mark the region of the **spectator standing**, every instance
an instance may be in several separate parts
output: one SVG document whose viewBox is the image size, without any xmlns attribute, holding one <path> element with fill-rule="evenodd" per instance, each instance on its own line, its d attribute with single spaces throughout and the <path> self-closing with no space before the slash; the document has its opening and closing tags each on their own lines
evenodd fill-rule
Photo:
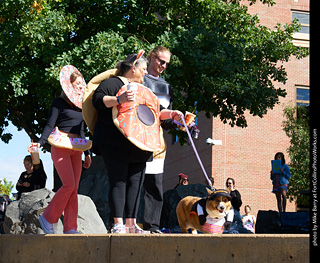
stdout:
<svg viewBox="0 0 320 263">
<path fill-rule="evenodd" d="M 179 180 L 178 184 L 173 188 L 176 188 L 181 185 L 184 185 L 185 186 L 189 184 L 189 181 L 188 176 L 182 173 L 180 173 L 179 176 Z"/>
<path fill-rule="evenodd" d="M 241 196 L 238 190 L 235 189 L 235 180 L 232 178 L 228 178 L 226 181 L 226 185 L 227 189 L 229 192 L 232 199 L 231 198 L 231 203 L 233 207 L 234 211 L 234 217 L 233 222 L 238 225 L 242 226 L 242 222 L 240 214 L 240 208 L 242 204 Z"/>
<path fill-rule="evenodd" d="M 272 170 L 271 173 L 270 179 L 272 180 L 273 186 L 273 191 L 272 191 L 276 196 L 278 209 L 279 213 L 284 212 L 285 212 L 286 208 L 286 199 L 287 189 L 291 176 L 289 167 L 285 163 L 285 158 L 283 152 L 279 152 L 275 154 L 274 160 L 281 160 L 281 167 L 279 171 L 279 173 L 274 173 Z"/>
</svg>

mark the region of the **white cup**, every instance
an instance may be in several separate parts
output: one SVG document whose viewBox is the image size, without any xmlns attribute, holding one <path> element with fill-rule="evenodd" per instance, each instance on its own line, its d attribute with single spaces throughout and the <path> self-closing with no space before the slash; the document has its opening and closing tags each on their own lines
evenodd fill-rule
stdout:
<svg viewBox="0 0 320 263">
<path fill-rule="evenodd" d="M 138 87 L 137 83 L 133 82 L 132 82 L 128 84 L 127 89 L 128 90 L 134 91 L 133 92 L 133 93 L 136 93 L 138 89 Z M 134 95 L 133 99 L 130 100 L 133 101 L 135 100 L 135 94 Z"/>
</svg>

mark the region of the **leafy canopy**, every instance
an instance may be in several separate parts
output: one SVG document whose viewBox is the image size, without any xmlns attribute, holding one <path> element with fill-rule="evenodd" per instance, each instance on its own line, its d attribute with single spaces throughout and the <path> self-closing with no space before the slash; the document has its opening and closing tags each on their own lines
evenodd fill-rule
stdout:
<svg viewBox="0 0 320 263">
<path fill-rule="evenodd" d="M 236 0 L 229 1 L 215 0 L 174 0 L 130 0 L 126 1 L 114 0 L 37 0 L 8 0 L 0 2 L 0 138 L 7 143 L 12 135 L 5 131 L 9 120 L 19 129 L 24 129 L 35 142 L 45 125 L 51 102 L 61 91 L 58 77 L 61 67 L 69 63 L 77 67 L 88 81 L 95 75 L 113 67 L 128 54 L 143 48 L 147 51 L 158 45 L 168 46 L 173 54 L 170 68 L 166 70 L 164 76 L 175 89 L 174 108 L 192 111 L 197 104 L 197 110 L 206 112 L 207 117 L 219 116 L 223 122 L 242 127 L 246 127 L 245 111 L 249 111 L 252 115 L 261 117 L 279 101 L 279 97 L 287 95 L 284 89 L 277 87 L 277 83 L 286 83 L 287 75 L 282 62 L 286 62 L 292 56 L 299 58 L 306 56 L 308 51 L 292 45 L 292 33 L 300 27 L 295 20 L 291 25 L 278 25 L 273 30 L 260 25 L 258 17 L 247 14 L 247 7 L 243 6 Z M 261 0 L 264 4 L 273 5 L 274 0 Z M 251 5 L 257 1 L 252 0 Z"/>
</svg>

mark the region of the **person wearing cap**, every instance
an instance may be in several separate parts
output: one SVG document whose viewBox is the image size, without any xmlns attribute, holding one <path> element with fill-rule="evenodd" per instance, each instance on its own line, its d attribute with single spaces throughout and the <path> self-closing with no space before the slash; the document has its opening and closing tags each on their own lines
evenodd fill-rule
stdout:
<svg viewBox="0 0 320 263">
<path fill-rule="evenodd" d="M 174 187 L 174 189 L 181 185 L 184 185 L 185 186 L 189 184 L 189 181 L 188 176 L 182 173 L 180 173 L 179 176 L 179 180 L 178 184 Z"/>
<path fill-rule="evenodd" d="M 44 232 L 48 234 L 54 234 L 53 224 L 57 223 L 63 212 L 64 213 L 63 228 L 64 234 L 78 234 L 77 229 L 78 199 L 77 194 L 82 167 L 89 168 L 91 164 L 91 159 L 89 150 L 85 152 L 85 160 L 82 165 L 82 151 L 55 146 L 51 145 L 51 156 L 56 169 L 62 182 L 62 186 L 56 193 L 46 209 L 38 219 Z M 63 89 L 60 97 L 53 100 L 50 110 L 48 121 L 39 140 L 35 145 L 39 147 L 44 145 L 52 132 L 56 126 L 63 134 L 69 138 L 80 138 L 85 139 L 84 127 L 84 123 L 81 110 L 82 104 L 82 97 L 84 92 L 85 82 L 81 74 L 76 68 L 71 65 L 67 65 L 60 71 L 60 81 Z"/>
<path fill-rule="evenodd" d="M 144 178 L 146 163 L 152 156 L 152 152 L 141 149 L 120 132 L 113 120 L 112 110 L 114 106 L 121 105 L 133 100 L 135 95 L 132 90 L 125 90 L 121 95 L 117 96 L 118 91 L 124 86 L 123 77 L 130 83 L 134 82 L 139 84 L 143 84 L 143 78 L 147 73 L 147 59 L 142 55 L 134 54 L 128 55 L 126 59 L 118 63 L 115 75 L 102 81 L 94 92 L 92 99 L 92 103 L 98 112 L 98 118 L 94 128 L 93 141 L 93 149 L 98 151 L 102 155 L 107 171 L 110 183 L 109 197 L 110 201 L 110 212 L 115 223 L 111 229 L 111 233 L 142 233 L 150 233 L 141 229 L 136 223 L 140 194 Z M 168 118 L 179 116 L 182 112 L 165 110 L 160 112 L 160 119 L 170 119 Z M 122 217 L 125 211 L 126 218 L 125 225 Z"/>
</svg>

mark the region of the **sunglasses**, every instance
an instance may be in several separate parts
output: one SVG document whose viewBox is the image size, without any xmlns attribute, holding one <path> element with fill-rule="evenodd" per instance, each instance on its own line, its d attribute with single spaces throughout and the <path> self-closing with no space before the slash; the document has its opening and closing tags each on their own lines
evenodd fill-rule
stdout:
<svg viewBox="0 0 320 263">
<path fill-rule="evenodd" d="M 159 60 L 160 64 L 161 65 L 163 66 L 165 63 L 167 68 L 170 64 L 171 63 L 168 63 L 161 59 L 157 56 L 155 57 Z"/>
</svg>

